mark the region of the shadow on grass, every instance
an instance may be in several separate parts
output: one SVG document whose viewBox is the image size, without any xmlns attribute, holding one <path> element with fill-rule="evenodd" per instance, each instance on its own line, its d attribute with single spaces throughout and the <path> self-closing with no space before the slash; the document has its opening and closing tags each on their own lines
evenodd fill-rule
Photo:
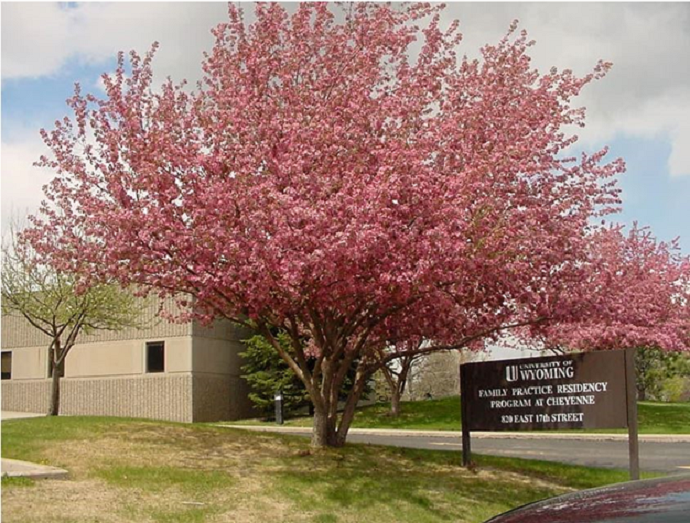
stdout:
<svg viewBox="0 0 690 523">
<path fill-rule="evenodd" d="M 195 522 L 212 518 L 216 512 L 229 512 L 246 499 L 249 505 L 273 507 L 315 522 L 327 523 L 378 522 L 390 521 L 423 523 L 441 521 L 476 523 L 516 506 L 562 493 L 572 488 L 585 488 L 626 480 L 626 472 L 563 465 L 556 463 L 476 455 L 479 471 L 473 472 L 461 467 L 461 453 L 438 450 L 409 449 L 351 444 L 342 449 L 310 450 L 308 440 L 290 435 L 260 434 L 218 427 L 115 418 L 70 418 L 18 420 L 3 426 L 3 455 L 36 462 L 45 456 L 69 457 L 70 463 L 81 470 L 84 478 L 96 476 L 124 495 L 143 495 L 147 503 L 133 502 L 125 521 Z M 189 499 L 206 503 L 203 507 L 175 506 L 173 500 L 183 503 Z M 250 500 L 240 492 L 250 481 L 256 486 Z M 164 507 L 156 504 L 161 498 L 167 503 Z M 63 456 L 54 451 L 67 448 Z M 276 514 L 266 513 L 266 521 Z M 83 448 L 89 451 L 68 453 Z"/>
<path fill-rule="evenodd" d="M 455 457 L 436 451 L 411 452 L 407 449 L 392 450 L 373 447 L 352 445 L 345 449 L 318 452 L 313 455 L 284 461 L 284 468 L 276 473 L 274 483 L 281 494 L 298 505 L 317 507 L 327 513 L 319 516 L 326 522 L 328 512 L 339 514 L 350 512 L 363 515 L 362 521 L 412 521 L 416 522 L 449 521 L 480 521 L 494 514 L 522 504 L 552 496 L 566 490 L 553 486 L 535 485 L 526 480 L 516 482 L 515 474 L 507 477 L 485 471 L 475 474 L 461 467 Z"/>
</svg>

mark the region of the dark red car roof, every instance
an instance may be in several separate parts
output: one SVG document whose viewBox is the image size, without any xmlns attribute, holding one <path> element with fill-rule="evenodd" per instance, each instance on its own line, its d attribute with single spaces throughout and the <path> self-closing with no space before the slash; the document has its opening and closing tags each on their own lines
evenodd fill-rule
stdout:
<svg viewBox="0 0 690 523">
<path fill-rule="evenodd" d="M 622 483 L 600 488 L 577 492 L 530 504 L 490 519 L 487 523 L 690 523 L 690 476 L 683 475 L 647 480 Z"/>
</svg>

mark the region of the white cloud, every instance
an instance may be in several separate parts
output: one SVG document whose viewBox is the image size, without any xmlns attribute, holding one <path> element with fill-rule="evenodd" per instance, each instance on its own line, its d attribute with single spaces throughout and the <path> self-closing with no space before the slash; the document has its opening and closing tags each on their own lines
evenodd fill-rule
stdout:
<svg viewBox="0 0 690 523">
<path fill-rule="evenodd" d="M 73 51 L 74 45 L 70 38 L 69 28 L 73 25 L 73 17 L 68 10 L 59 8 L 57 3 L 52 4 L 34 3 L 3 3 L 2 8 L 2 79 L 12 78 L 31 77 L 53 74 L 62 66 L 65 60 Z"/>
<path fill-rule="evenodd" d="M 546 71 L 553 65 L 586 75 L 600 58 L 614 62 L 614 68 L 605 79 L 587 87 L 579 101 L 588 108 L 588 127 L 578 132 L 587 146 L 622 136 L 666 138 L 673 146 L 668 167 L 673 176 L 690 175 L 690 59 L 690 4 L 686 3 L 451 3 L 446 10 L 445 20 L 459 18 L 465 38 L 460 51 L 476 57 L 480 45 L 499 41 L 515 17 L 538 43 L 531 51 L 535 66 Z M 118 51 L 134 49 L 144 53 L 155 39 L 161 43 L 154 67 L 158 79 L 169 75 L 176 81 L 186 78 L 192 82 L 199 78 L 202 53 L 210 49 L 214 40 L 209 30 L 227 18 L 225 3 L 83 3 L 72 7 L 40 3 L 2 3 L 2 80 L 53 75 L 70 60 L 99 64 L 112 59 Z M 245 9 L 251 13 L 252 5 L 246 4 Z"/>
<path fill-rule="evenodd" d="M 25 222 L 26 216 L 35 213 L 43 197 L 42 187 L 51 181 L 54 175 L 50 170 L 33 166 L 42 154 L 47 154 L 47 149 L 37 134 L 22 133 L 13 135 L 12 141 L 3 141 L 1 145 L 1 160 L 0 175 L 2 214 L 1 218 L 3 231 L 7 230 L 11 222 Z"/>
<path fill-rule="evenodd" d="M 72 7 L 54 3 L 2 3 L 2 80 L 53 75 L 70 59 L 92 64 L 112 60 L 119 51 L 135 50 L 141 54 L 145 53 L 156 40 L 162 44 L 156 59 L 156 72 L 161 78 L 170 75 L 176 79 L 196 79 L 201 73 L 200 65 L 203 51 L 209 50 L 213 43 L 212 28 L 227 17 L 227 3 L 189 3 L 171 2 L 149 3 L 82 3 Z"/>
<path fill-rule="evenodd" d="M 588 85 L 577 104 L 587 107 L 587 127 L 577 132 L 585 146 L 608 141 L 617 136 L 632 136 L 644 138 L 666 138 L 673 146 L 668 168 L 673 176 L 690 175 L 690 23 L 690 3 L 615 3 L 456 3 L 448 6 L 446 19 L 460 19 L 464 39 L 461 52 L 477 57 L 477 49 L 484 44 L 497 42 L 505 33 L 511 21 L 517 18 L 520 24 L 537 43 L 530 51 L 535 66 L 544 72 L 554 65 L 561 69 L 569 68 L 579 75 L 588 74 L 599 59 L 613 62 L 614 66 L 605 79 Z"/>
</svg>

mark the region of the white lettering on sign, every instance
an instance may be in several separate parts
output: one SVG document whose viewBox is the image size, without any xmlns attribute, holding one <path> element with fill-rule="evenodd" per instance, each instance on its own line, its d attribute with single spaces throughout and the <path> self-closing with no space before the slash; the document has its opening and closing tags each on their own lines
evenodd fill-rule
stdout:
<svg viewBox="0 0 690 523">
<path fill-rule="evenodd" d="M 504 388 L 478 389 L 478 397 L 489 399 L 489 409 L 510 409 L 583 406 L 596 404 L 596 398 L 595 393 L 606 393 L 608 386 L 608 382 L 588 382 L 567 384 L 515 386 Z M 584 413 L 570 413 L 553 414 L 505 414 L 501 416 L 501 424 L 539 423 L 582 422 Z M 572 375 L 574 370 L 572 366 L 557 366 L 558 362 L 548 362 L 537 368 L 523 369 L 523 366 L 515 367 L 515 373 L 524 379 L 524 376 L 540 376 L 546 373 L 551 377 Z M 509 399 L 501 399 L 509 396 L 513 397 Z"/>
<path fill-rule="evenodd" d="M 490 407 L 494 409 L 515 408 L 520 408 L 531 407 L 532 403 L 531 399 L 522 399 L 518 400 L 494 400 L 490 401 Z"/>
<path fill-rule="evenodd" d="M 538 381 L 550 379 L 557 379 L 574 378 L 574 367 L 568 367 L 564 368 L 554 367 L 556 368 L 530 369 L 521 369 L 519 374 L 522 381 Z"/>
<path fill-rule="evenodd" d="M 516 414 L 514 415 L 508 414 L 501 416 L 501 423 L 505 424 L 522 423 L 532 423 L 534 420 L 534 414 Z"/>
<path fill-rule="evenodd" d="M 536 421 L 539 423 L 569 423 L 576 422 L 581 423 L 584 418 L 584 413 L 556 413 L 554 414 L 536 414 Z"/>
<path fill-rule="evenodd" d="M 544 385 L 540 386 L 516 387 L 511 389 L 512 396 L 522 396 L 545 395 L 550 395 L 553 393 L 553 389 L 552 385 Z"/>
<path fill-rule="evenodd" d="M 582 405 L 595 405 L 595 399 L 594 395 L 588 395 L 586 396 L 563 396 L 549 397 L 546 402 L 546 406 L 559 406 Z"/>
<path fill-rule="evenodd" d="M 625 395 L 625 369 L 620 354 L 610 351 L 605 353 L 481 363 L 474 363 L 462 367 L 463 377 L 466 381 L 464 391 L 468 393 L 469 408 L 464 412 L 473 430 L 522 430 L 536 428 L 626 426 L 627 418 L 625 410 L 616 408 L 613 404 Z"/>
<path fill-rule="evenodd" d="M 478 390 L 478 395 L 480 398 L 489 397 L 500 397 L 507 396 L 507 389 L 503 388 L 497 389 L 482 389 Z"/>
<path fill-rule="evenodd" d="M 557 385 L 557 393 L 562 394 L 584 393 L 599 392 L 606 392 L 607 390 L 608 382 L 595 382 L 593 383 L 584 383 L 562 384 Z"/>
</svg>

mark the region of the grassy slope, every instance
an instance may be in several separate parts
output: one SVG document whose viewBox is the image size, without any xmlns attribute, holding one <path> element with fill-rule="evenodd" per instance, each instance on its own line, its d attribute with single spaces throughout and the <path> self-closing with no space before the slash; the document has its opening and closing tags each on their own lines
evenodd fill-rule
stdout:
<svg viewBox="0 0 690 523">
<path fill-rule="evenodd" d="M 153 522 L 189 522 L 242 521 L 247 523 L 273 521 L 300 522 L 426 522 L 439 521 L 478 522 L 515 506 L 577 488 L 585 488 L 627 479 L 625 471 L 599 470 L 526 460 L 478 457 L 479 469 L 470 472 L 460 466 L 461 453 L 349 445 L 343 449 L 310 452 L 307 439 L 276 435 L 248 433 L 215 427 L 119 419 L 66 417 L 6 421 L 2 427 L 2 456 L 67 467 L 72 479 L 29 482 L 3 481 L 2 521 L 123 523 L 130 521 Z"/>
<path fill-rule="evenodd" d="M 359 409 L 352 427 L 369 428 L 376 428 L 459 431 L 461 428 L 459 396 L 433 400 L 412 402 L 403 402 L 400 418 L 389 417 L 389 404 L 378 404 Z M 638 407 L 639 434 L 690 434 L 690 403 L 672 404 L 641 402 Z M 311 426 L 311 420 L 307 418 L 288 420 L 288 425 Z M 627 429 L 603 429 L 592 432 L 625 433 Z M 255 424 L 257 420 L 254 420 L 246 424 Z"/>
<path fill-rule="evenodd" d="M 363 408 L 358 414 L 356 426 L 376 428 L 397 428 L 439 430 L 460 430 L 460 401 L 458 397 L 435 400 L 403 403 L 401 418 L 393 419 L 388 416 L 388 405 L 379 405 Z M 638 406 L 638 415 L 639 433 L 644 434 L 690 434 L 690 403 L 678 404 L 669 404 L 646 402 L 640 402 Z M 600 432 L 626 432 L 625 428 L 617 430 L 605 429 Z"/>
</svg>

